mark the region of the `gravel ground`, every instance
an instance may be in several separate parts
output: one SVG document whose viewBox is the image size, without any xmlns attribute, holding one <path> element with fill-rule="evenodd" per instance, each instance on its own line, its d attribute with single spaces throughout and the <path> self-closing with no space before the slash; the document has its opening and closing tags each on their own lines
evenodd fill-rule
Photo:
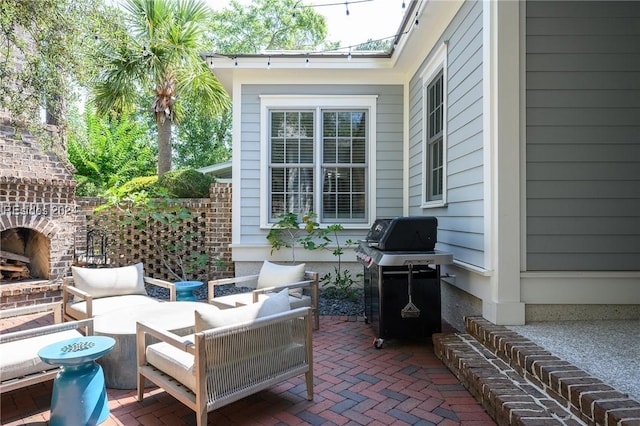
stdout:
<svg viewBox="0 0 640 426">
<path fill-rule="evenodd" d="M 358 289 L 356 299 L 328 297 L 325 291 L 320 290 L 319 305 L 320 315 L 337 316 L 362 316 L 364 312 L 364 300 L 363 289 Z M 250 288 L 242 287 L 236 287 L 232 285 L 226 286 L 217 286 L 215 297 L 250 291 Z M 154 286 L 147 286 L 148 295 L 162 299 L 168 299 L 169 295 L 168 290 Z M 206 300 L 207 296 L 207 286 L 203 285 L 200 289 L 196 290 L 196 295 L 199 300 Z"/>
</svg>

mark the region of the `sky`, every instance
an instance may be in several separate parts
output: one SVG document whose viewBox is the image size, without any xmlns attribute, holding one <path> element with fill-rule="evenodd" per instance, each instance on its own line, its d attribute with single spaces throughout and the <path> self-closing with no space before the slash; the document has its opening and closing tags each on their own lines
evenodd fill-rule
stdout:
<svg viewBox="0 0 640 426">
<path fill-rule="evenodd" d="M 390 38 L 395 35 L 399 27 L 406 9 L 401 8 L 403 3 L 408 4 L 410 0 L 346 0 L 301 0 L 301 4 L 314 5 L 316 12 L 325 15 L 329 33 L 327 39 L 331 41 L 339 41 L 341 47 L 355 46 L 370 39 L 375 40 Z M 230 3 L 228 0 L 207 0 L 214 9 L 221 9 Z M 251 0 L 240 0 L 240 4 L 248 4 Z M 349 14 L 345 13 L 348 7 Z"/>
</svg>

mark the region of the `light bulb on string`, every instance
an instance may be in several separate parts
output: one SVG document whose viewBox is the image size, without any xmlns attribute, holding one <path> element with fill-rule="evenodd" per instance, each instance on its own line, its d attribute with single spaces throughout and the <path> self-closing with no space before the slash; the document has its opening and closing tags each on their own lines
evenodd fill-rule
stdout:
<svg viewBox="0 0 640 426">
<path fill-rule="evenodd" d="M 297 14 L 296 9 L 301 0 L 298 0 L 294 5 L 292 9 L 292 17 L 294 20 L 297 16 Z"/>
<path fill-rule="evenodd" d="M 352 58 L 351 49 L 350 47 L 349 50 L 347 58 L 348 61 L 351 61 Z"/>
<path fill-rule="evenodd" d="M 350 14 L 350 13 L 348 5 L 348 1 L 345 1 L 346 13 L 347 16 L 351 15 Z"/>
<path fill-rule="evenodd" d="M 271 59 L 269 56 L 267 64 L 267 69 L 270 69 L 271 67 Z"/>
<path fill-rule="evenodd" d="M 403 0 L 402 5 L 402 9 L 405 9 L 406 7 L 405 1 Z"/>
<path fill-rule="evenodd" d="M 234 57 L 234 64 L 237 68 L 238 65 L 238 62 L 237 57 Z"/>
<path fill-rule="evenodd" d="M 305 67 L 309 67 L 310 63 L 310 61 L 308 57 L 305 60 Z"/>
</svg>

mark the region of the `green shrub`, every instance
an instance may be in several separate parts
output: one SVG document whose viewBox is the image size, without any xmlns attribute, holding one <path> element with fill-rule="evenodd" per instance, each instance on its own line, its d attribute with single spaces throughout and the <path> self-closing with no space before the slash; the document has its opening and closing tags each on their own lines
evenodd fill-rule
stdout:
<svg viewBox="0 0 640 426">
<path fill-rule="evenodd" d="M 169 195 L 176 198 L 208 198 L 211 184 L 215 181 L 215 179 L 193 169 L 182 169 L 167 172 L 158 179 L 157 186 L 167 189 Z"/>
<path fill-rule="evenodd" d="M 136 193 L 143 191 L 149 192 L 153 192 L 153 189 L 156 184 L 157 180 L 157 176 L 143 176 L 134 178 L 126 182 L 122 186 L 118 187 L 116 192 L 118 196 L 123 197 L 131 194 Z"/>
</svg>

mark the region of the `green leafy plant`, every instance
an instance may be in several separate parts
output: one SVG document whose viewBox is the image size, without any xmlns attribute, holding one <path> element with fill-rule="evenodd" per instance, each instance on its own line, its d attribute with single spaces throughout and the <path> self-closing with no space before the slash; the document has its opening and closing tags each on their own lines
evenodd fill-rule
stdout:
<svg viewBox="0 0 640 426">
<path fill-rule="evenodd" d="M 344 253 L 344 248 L 357 244 L 349 239 L 345 241 L 344 245 L 341 245 L 338 235 L 345 228 L 340 224 L 333 224 L 325 228 L 321 228 L 316 231 L 316 235 L 321 241 L 316 247 L 331 250 L 333 255 L 337 258 L 337 266 L 334 266 L 334 273 L 327 273 L 319 279 L 329 296 L 355 299 L 357 295 L 356 284 L 362 279 L 362 272 L 352 276 L 348 269 L 342 269 L 342 262 L 341 257 Z M 327 248 L 332 243 L 336 244 L 334 248 Z"/>
<path fill-rule="evenodd" d="M 136 121 L 132 115 L 123 114 L 119 116 L 111 115 L 99 118 L 92 109 L 88 106 L 83 115 L 72 114 L 71 124 L 74 130 L 69 133 L 67 153 L 69 160 L 77 170 L 73 177 L 79 183 L 76 189 L 76 194 L 80 196 L 96 196 L 111 188 L 120 186 L 134 178 L 155 174 L 155 156 L 151 147 L 151 140 L 147 137 L 148 128 Z"/>
<path fill-rule="evenodd" d="M 362 277 L 361 273 L 354 275 L 347 269 L 343 270 L 341 257 L 344 253 L 344 249 L 356 244 L 351 239 L 347 240 L 341 245 L 338 233 L 345 228 L 340 224 L 334 224 L 322 229 L 316 219 L 317 215 L 310 211 L 299 220 L 297 214 L 291 213 L 286 213 L 278 216 L 278 222 L 274 223 L 266 238 L 271 244 L 271 253 L 282 248 L 290 248 L 292 252 L 292 261 L 295 262 L 295 247 L 301 247 L 307 250 L 314 250 L 323 249 L 330 250 L 337 259 L 337 266 L 334 266 L 334 272 L 323 275 L 320 280 L 329 296 L 355 299 L 357 295 L 356 286 Z"/>
<path fill-rule="evenodd" d="M 271 255 L 275 251 L 285 248 L 291 249 L 292 257 L 292 262 L 295 262 L 295 250 L 297 246 L 310 250 L 315 249 L 314 234 L 320 225 L 315 221 L 316 214 L 312 213 L 308 213 L 302 216 L 302 220 L 298 221 L 298 215 L 294 213 L 285 213 L 277 216 L 278 221 L 273 224 L 266 238 L 271 243 Z"/>
</svg>

